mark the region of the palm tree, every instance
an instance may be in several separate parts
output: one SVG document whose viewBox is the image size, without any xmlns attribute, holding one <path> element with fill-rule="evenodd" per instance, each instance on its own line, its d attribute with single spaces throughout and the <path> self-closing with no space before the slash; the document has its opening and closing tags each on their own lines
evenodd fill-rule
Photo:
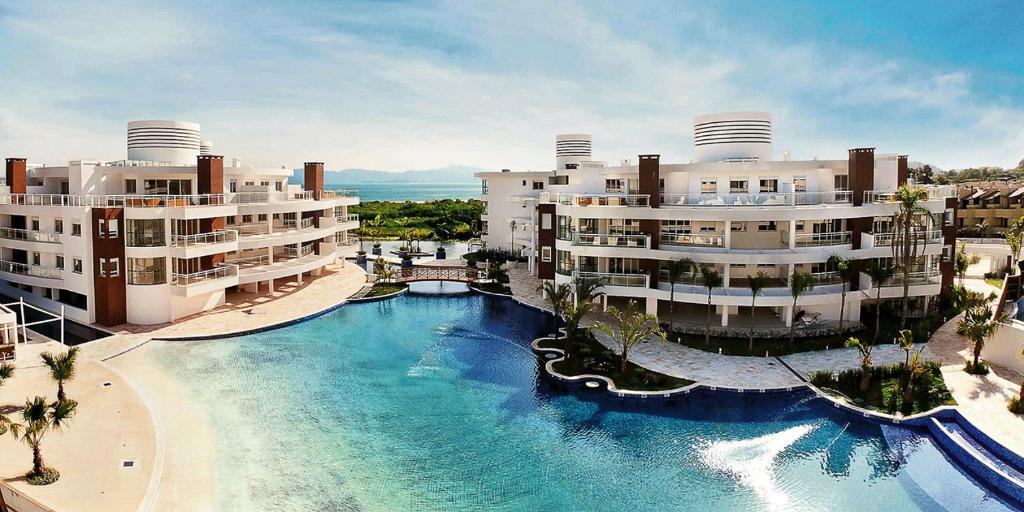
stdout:
<svg viewBox="0 0 1024 512">
<path fill-rule="evenodd" d="M 845 344 L 846 347 L 856 347 L 859 351 L 861 359 L 860 365 L 861 369 L 861 375 L 860 390 L 865 393 L 870 387 L 870 373 L 873 362 L 871 357 L 872 351 L 872 346 L 861 342 L 857 337 L 850 337 Z"/>
<path fill-rule="evenodd" d="M 508 273 L 504 267 L 504 263 L 498 260 L 489 260 L 487 268 L 487 277 L 498 283 L 507 283 L 509 280 Z"/>
<path fill-rule="evenodd" d="M 709 344 L 710 340 L 710 331 L 711 313 L 712 307 L 711 303 L 712 293 L 715 288 L 723 286 L 723 278 L 721 274 L 712 267 L 708 265 L 701 266 L 701 280 L 703 285 L 707 290 L 708 295 L 705 328 L 705 344 Z"/>
<path fill-rule="evenodd" d="M 679 260 L 670 260 L 666 262 L 666 267 L 668 276 L 668 281 L 670 288 L 670 302 L 669 323 L 670 331 L 674 326 L 674 287 L 682 278 L 686 274 L 690 272 L 694 267 L 694 263 L 692 259 L 688 258 L 682 258 Z"/>
<path fill-rule="evenodd" d="M 967 255 L 966 250 L 966 244 L 961 243 L 959 246 L 954 258 L 954 269 L 959 279 L 961 288 L 963 288 L 965 276 L 969 266 L 980 262 L 980 256 L 976 254 Z"/>
<path fill-rule="evenodd" d="M 919 252 L 924 252 L 928 240 L 927 231 L 931 213 L 925 208 L 919 205 L 919 201 L 927 200 L 928 195 L 927 191 L 921 187 L 903 185 L 896 192 L 895 199 L 898 204 L 897 209 L 893 216 L 894 233 L 891 247 L 894 262 L 903 273 L 903 292 L 901 312 L 901 328 L 905 328 L 907 318 L 909 314 L 909 293 L 911 268 L 918 262 L 919 248 L 919 243 L 923 242 Z"/>
<path fill-rule="evenodd" d="M 854 260 L 834 253 L 827 261 L 828 267 L 832 269 L 840 279 L 842 287 L 841 292 L 841 305 L 838 328 L 841 334 L 843 331 L 846 298 L 849 285 L 857 274 L 857 268 Z"/>
<path fill-rule="evenodd" d="M 30 482 L 51 475 L 53 481 L 41 481 L 40 484 L 49 484 L 59 478 L 59 473 L 54 469 L 45 466 L 41 453 L 41 444 L 46 434 L 52 430 L 59 431 L 67 424 L 74 415 L 78 403 L 72 400 L 54 402 L 53 404 L 47 404 L 45 398 L 37 396 L 32 400 L 27 400 L 21 412 L 21 423 L 7 422 L 6 428 L 15 438 L 29 446 L 33 453 L 33 469 L 27 476 Z"/>
<path fill-rule="evenodd" d="M 0 366 L 0 386 L 2 386 L 5 380 L 12 377 L 15 371 L 15 367 L 8 363 L 2 363 Z"/>
<path fill-rule="evenodd" d="M 1006 240 L 1010 250 L 1012 258 L 1010 272 L 1011 275 L 1016 275 L 1019 269 L 1018 262 L 1024 240 L 1024 234 L 1016 231 L 1011 231 L 1006 234 Z"/>
<path fill-rule="evenodd" d="M 515 219 L 511 219 L 508 223 L 509 228 L 511 233 L 510 238 L 510 252 L 515 252 L 515 245 L 514 241 L 515 231 L 518 225 L 517 221 Z"/>
<path fill-rule="evenodd" d="M 546 280 L 536 290 L 542 293 L 547 300 L 551 305 L 554 316 L 554 338 L 557 342 L 559 336 L 558 327 L 558 320 L 562 317 L 564 305 L 571 292 L 569 285 L 565 284 L 557 284 L 552 280 Z"/>
<path fill-rule="evenodd" d="M 748 347 L 748 353 L 752 353 L 753 349 L 755 314 L 755 309 L 756 299 L 758 295 L 768 284 L 769 276 L 763 271 L 758 271 L 756 274 L 748 278 L 748 285 L 752 293 L 751 311 L 750 318 L 749 336 Z"/>
<path fill-rule="evenodd" d="M 45 352 L 40 355 L 45 365 L 49 367 L 52 380 L 56 381 L 58 385 L 58 392 L 57 394 L 58 402 L 63 402 L 67 401 L 64 389 L 64 382 L 72 380 L 75 376 L 76 361 L 79 351 L 79 347 L 71 347 L 64 353 L 55 355 L 49 352 Z"/>
<path fill-rule="evenodd" d="M 395 276 L 395 272 L 391 263 L 383 258 L 377 258 L 374 262 L 374 272 L 379 282 L 386 283 L 390 282 Z"/>
<path fill-rule="evenodd" d="M 566 347 L 565 358 L 570 357 L 576 334 L 582 324 L 585 317 L 594 310 L 594 300 L 600 295 L 599 291 L 602 286 L 596 279 L 578 279 L 573 282 L 572 296 L 566 298 L 563 307 L 563 313 L 566 326 Z"/>
<path fill-rule="evenodd" d="M 905 368 L 910 364 L 910 353 L 913 349 L 914 343 L 912 330 L 904 329 L 899 331 L 897 339 L 897 343 L 901 350 L 905 352 L 906 356 L 905 363 Z"/>
<path fill-rule="evenodd" d="M 664 342 L 666 338 L 665 333 L 659 325 L 657 316 L 640 312 L 634 300 L 630 300 L 625 310 L 621 311 L 612 305 L 608 309 L 608 313 L 615 319 L 618 326 L 614 329 L 600 322 L 595 323 L 594 327 L 612 338 L 620 350 L 620 374 L 626 374 L 628 353 L 631 348 L 651 336 L 656 336 Z"/>
<path fill-rule="evenodd" d="M 867 272 L 871 280 L 873 286 L 876 292 L 875 308 L 876 318 L 873 343 L 877 343 L 880 331 L 880 311 L 881 303 L 880 299 L 881 289 L 887 281 L 888 281 L 895 275 L 896 267 L 888 263 L 884 263 L 876 259 L 871 262 Z"/>
<path fill-rule="evenodd" d="M 795 270 L 790 278 L 790 289 L 793 300 L 792 313 L 790 316 L 790 334 L 789 338 L 790 346 L 793 345 L 795 338 L 795 329 L 796 325 L 795 318 L 798 298 L 804 293 L 812 289 L 814 285 L 814 277 L 809 273 Z"/>
<path fill-rule="evenodd" d="M 957 332 L 973 343 L 973 361 L 970 373 L 977 373 L 979 369 L 980 356 L 987 338 L 992 336 L 1000 324 L 1006 321 L 1005 315 L 995 313 L 987 303 L 977 304 L 965 311 L 964 317 L 957 326 Z"/>
</svg>

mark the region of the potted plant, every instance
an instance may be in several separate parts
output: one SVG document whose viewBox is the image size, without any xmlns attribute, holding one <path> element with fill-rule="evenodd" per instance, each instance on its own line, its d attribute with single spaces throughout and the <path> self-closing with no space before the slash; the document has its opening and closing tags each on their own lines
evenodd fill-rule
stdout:
<svg viewBox="0 0 1024 512">
<path fill-rule="evenodd" d="M 439 260 L 443 260 L 446 259 L 446 250 L 443 246 L 439 245 L 438 246 L 436 250 L 435 257 L 435 258 Z"/>
<path fill-rule="evenodd" d="M 359 250 L 357 253 L 356 260 L 357 264 L 361 265 L 365 265 L 367 260 L 366 253 L 364 250 Z"/>
<path fill-rule="evenodd" d="M 371 251 L 373 255 L 380 256 L 382 253 L 381 246 L 380 242 L 374 242 L 373 246 Z"/>
<path fill-rule="evenodd" d="M 402 258 L 401 265 L 402 268 L 411 268 L 413 264 L 412 259 L 412 258 L 407 252 L 402 254 Z"/>
</svg>

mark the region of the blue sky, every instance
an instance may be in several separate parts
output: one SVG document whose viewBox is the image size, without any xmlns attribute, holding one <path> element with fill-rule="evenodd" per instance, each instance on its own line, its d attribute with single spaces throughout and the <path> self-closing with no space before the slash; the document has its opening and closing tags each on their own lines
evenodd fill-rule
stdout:
<svg viewBox="0 0 1024 512">
<path fill-rule="evenodd" d="M 199 122 L 219 153 L 255 164 L 293 167 L 307 159 L 325 160 L 330 168 L 354 167 L 399 170 L 461 164 L 487 168 L 550 169 L 555 133 L 592 132 L 596 159 L 616 160 L 654 151 L 671 163 L 691 159 L 692 117 L 702 112 L 763 109 L 774 114 L 776 156 L 788 148 L 795 158 L 844 158 L 848 147 L 869 146 L 947 168 L 981 165 L 1013 166 L 1024 157 L 1024 6 L 1020 0 L 973 2 L 648 2 L 290 2 L 254 4 L 225 2 L 90 2 L 78 4 L 0 1 L 0 155 L 53 163 L 76 158 L 123 159 L 125 122 L 131 119 L 173 118 Z"/>
</svg>

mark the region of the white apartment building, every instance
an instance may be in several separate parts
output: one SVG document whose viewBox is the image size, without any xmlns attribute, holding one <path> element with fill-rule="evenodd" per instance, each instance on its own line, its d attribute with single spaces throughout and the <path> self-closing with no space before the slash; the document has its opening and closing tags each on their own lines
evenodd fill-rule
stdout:
<svg viewBox="0 0 1024 512">
<path fill-rule="evenodd" d="M 591 160 L 589 135 L 576 134 L 556 137 L 556 169 L 551 172 L 479 172 L 483 185 L 485 241 L 489 247 L 513 248 L 528 256 L 537 277 L 566 283 L 576 278 L 600 279 L 609 298 L 637 300 L 651 313 L 665 312 L 671 295 L 664 263 L 683 258 L 718 270 L 725 283 L 710 294 L 718 324 L 748 324 L 752 297 L 747 278 L 761 271 L 769 275 L 771 284 L 756 297 L 755 317 L 788 326 L 798 310 L 825 321 L 838 321 L 843 286 L 825 263 L 834 253 L 855 259 L 865 266 L 872 259 L 892 258 L 892 214 L 897 210 L 892 194 L 908 180 L 907 156 L 876 155 L 873 148 L 850 149 L 846 160 L 792 160 L 771 161 L 771 116 L 760 112 L 739 112 L 698 116 L 694 122 L 694 162 L 682 164 L 662 164 L 659 155 L 639 155 L 638 162 L 603 163 Z M 952 282 L 952 255 L 955 244 L 955 189 L 933 186 L 922 205 L 932 213 L 931 227 L 921 245 L 919 266 L 911 275 L 910 295 L 918 306 L 948 289 Z M 675 285 L 676 313 L 703 318 L 709 292 L 694 275 Z M 844 318 L 858 322 L 862 303 L 874 301 L 877 291 L 863 271 L 848 289 Z M 795 270 L 812 274 L 817 284 L 800 298 L 795 311 L 787 281 Z M 882 300 L 903 296 L 900 275 L 881 288 Z M 522 232 L 509 233 L 505 218 L 523 219 Z M 576 141 L 572 157 L 559 153 L 566 140 Z"/>
<path fill-rule="evenodd" d="M 358 218 L 347 210 L 359 200 L 353 192 L 323 190 L 323 162 L 306 162 L 304 187 L 288 184 L 291 169 L 246 167 L 237 159 L 226 168 L 222 157 L 210 154 L 212 143 L 201 141 L 199 124 L 176 121 L 135 121 L 128 123 L 127 160 L 109 161 L 72 160 L 65 165 L 28 165 L 25 158 L 6 158 L 6 184 L 0 191 L 0 294 L 17 297 L 54 312 L 63 307 L 67 317 L 80 322 L 112 326 L 125 323 L 148 324 L 168 322 L 223 305 L 230 290 L 273 290 L 274 281 L 319 274 L 326 265 L 357 250 L 349 233 L 359 225 Z"/>
</svg>

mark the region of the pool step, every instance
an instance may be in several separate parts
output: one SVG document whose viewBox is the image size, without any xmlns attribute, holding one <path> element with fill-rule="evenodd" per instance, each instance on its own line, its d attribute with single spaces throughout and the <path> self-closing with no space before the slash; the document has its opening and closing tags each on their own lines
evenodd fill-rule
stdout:
<svg viewBox="0 0 1024 512">
<path fill-rule="evenodd" d="M 1020 457 L 973 428 L 966 427 L 955 419 L 939 420 L 933 417 L 927 423 L 928 429 L 940 447 L 962 466 L 982 481 L 1015 501 L 1019 506 L 1024 506 L 1024 461 Z"/>
</svg>

